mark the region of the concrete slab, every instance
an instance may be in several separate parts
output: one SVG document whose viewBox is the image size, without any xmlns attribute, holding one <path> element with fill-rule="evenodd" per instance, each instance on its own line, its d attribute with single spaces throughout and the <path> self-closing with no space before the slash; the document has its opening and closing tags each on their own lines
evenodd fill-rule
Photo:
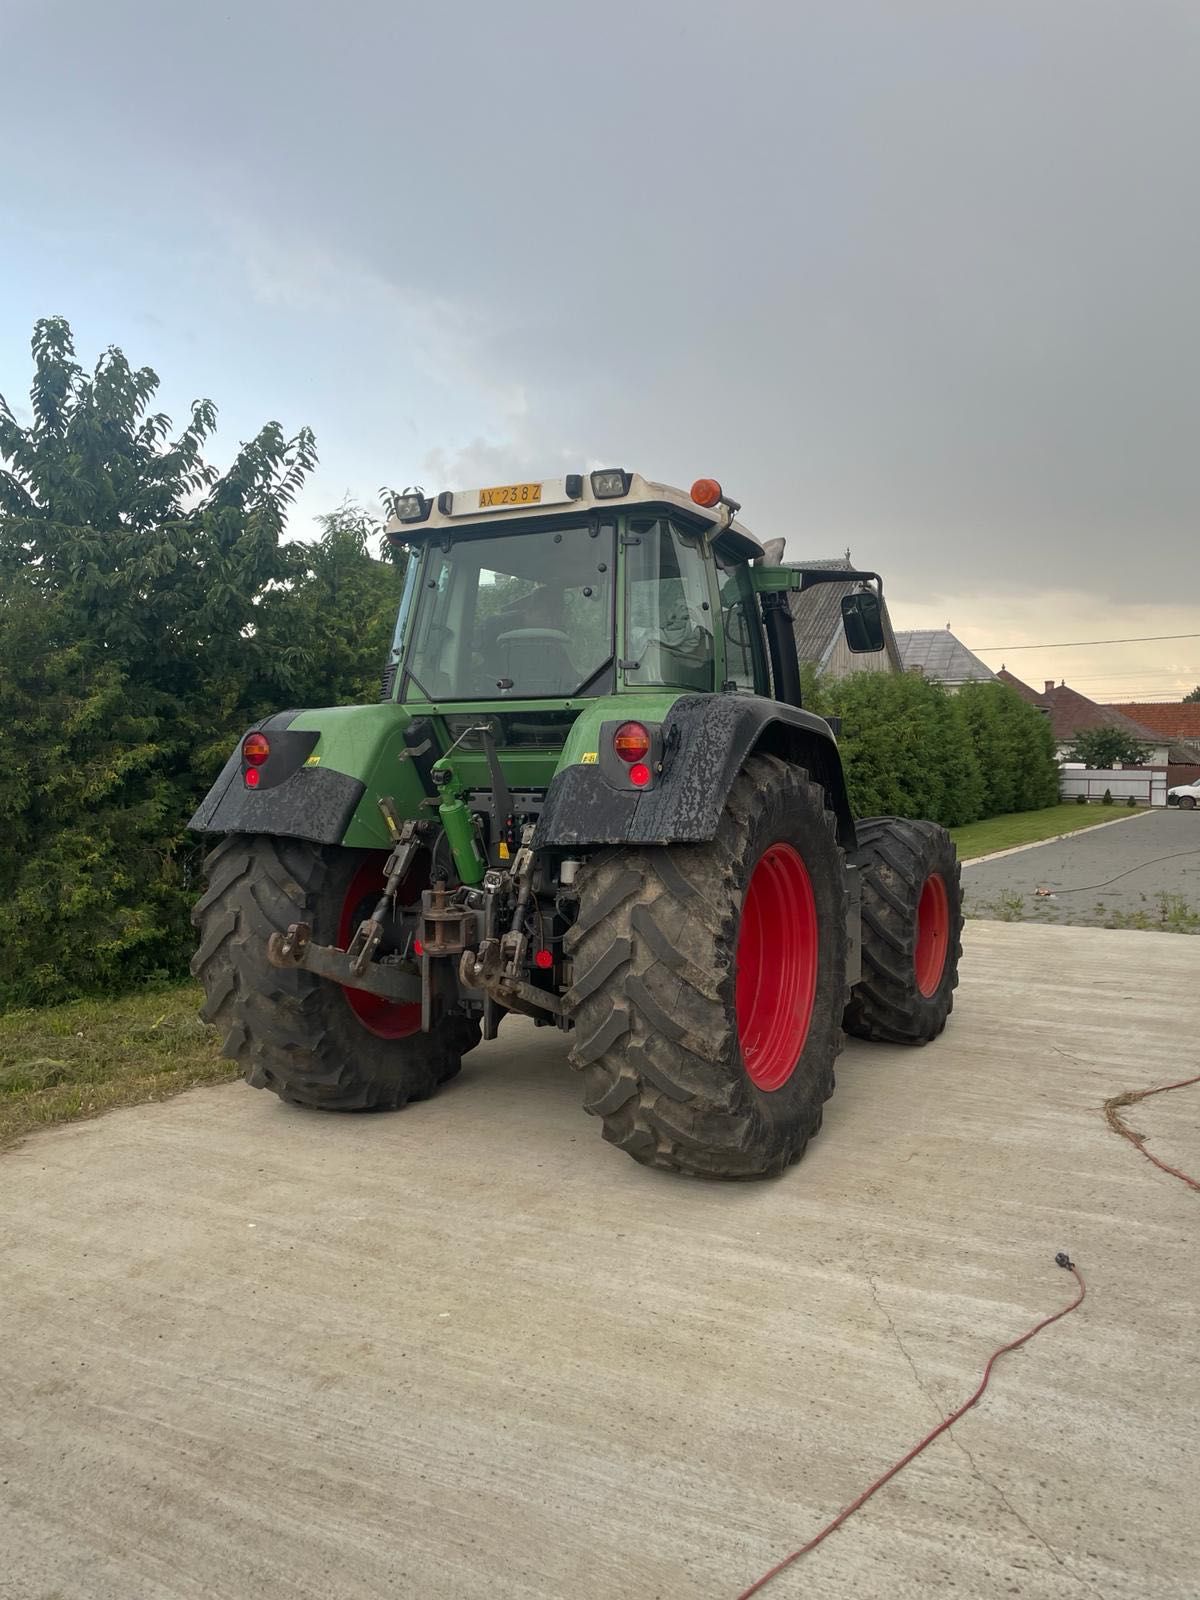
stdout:
<svg viewBox="0 0 1200 1600">
<path fill-rule="evenodd" d="M 1057 1248 L 1073 1252 L 1091 1286 L 1084 1308 L 1002 1363 L 982 1404 L 768 1595 L 891 1600 L 924 1595 L 1194 1597 L 1200 1568 L 1200 1483 L 1195 1470 L 1198 1302 L 1197 1199 L 1106 1130 L 1099 1106 L 1109 1093 L 1182 1075 L 1200 1020 L 1195 943 L 1165 934 L 973 923 L 960 1002 L 945 1038 L 924 1051 L 851 1046 L 820 1139 L 786 1179 L 758 1186 L 708 1186 L 644 1172 L 602 1143 L 581 1110 L 560 1037 L 518 1024 L 440 1099 L 391 1118 L 315 1117 L 234 1085 L 39 1135 L 0 1161 L 0 1595 L 18 1600 L 380 1600 L 524 1600 L 728 1597 L 822 1523 L 972 1389 L 988 1351 L 1067 1299 L 1072 1280 L 1052 1265 Z M 1139 1105 L 1130 1117 L 1169 1159 L 1200 1172 L 1196 1090 Z"/>
</svg>

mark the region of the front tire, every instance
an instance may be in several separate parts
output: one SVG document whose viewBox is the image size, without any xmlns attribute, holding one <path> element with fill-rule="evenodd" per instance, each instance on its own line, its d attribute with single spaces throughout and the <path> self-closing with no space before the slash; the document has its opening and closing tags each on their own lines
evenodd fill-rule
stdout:
<svg viewBox="0 0 1200 1600">
<path fill-rule="evenodd" d="M 419 1008 L 381 1002 L 367 991 L 351 991 L 299 968 L 277 969 L 266 960 L 269 935 L 303 919 L 312 924 L 314 943 L 343 945 L 361 899 L 379 891 L 381 855 L 277 837 L 229 835 L 205 860 L 209 886 L 192 914 L 201 942 L 190 968 L 206 991 L 200 1015 L 223 1031 L 223 1054 L 237 1062 L 251 1086 L 270 1089 L 288 1104 L 330 1110 L 397 1110 L 410 1101 L 427 1098 L 460 1070 L 461 1056 L 480 1040 L 479 1024 L 460 1014 L 448 1014 L 427 1034 L 419 1031 Z"/>
<path fill-rule="evenodd" d="M 957 984 L 963 922 L 960 869 L 953 841 L 945 829 L 931 822 L 882 817 L 859 820 L 857 830 L 862 877 L 862 977 L 853 990 L 844 1020 L 847 1033 L 873 1041 L 924 1045 L 945 1030 Z"/>
<path fill-rule="evenodd" d="M 709 843 L 611 853 L 592 863 L 580 881 L 579 914 L 565 941 L 575 975 L 565 1002 L 576 1024 L 571 1062 L 583 1074 L 586 1110 L 602 1118 L 604 1137 L 644 1165 L 700 1176 L 744 1179 L 778 1174 L 802 1155 L 834 1086 L 834 1062 L 843 1042 L 841 1020 L 846 999 L 847 895 L 842 856 L 823 790 L 803 772 L 771 756 L 751 757 L 732 786 L 715 838 Z"/>
</svg>

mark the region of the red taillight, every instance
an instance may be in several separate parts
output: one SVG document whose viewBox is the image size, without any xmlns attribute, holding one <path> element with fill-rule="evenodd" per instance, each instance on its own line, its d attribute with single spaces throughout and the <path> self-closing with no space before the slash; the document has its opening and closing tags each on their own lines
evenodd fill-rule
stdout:
<svg viewBox="0 0 1200 1600">
<path fill-rule="evenodd" d="M 628 722 L 621 725 L 616 731 L 613 737 L 613 747 L 616 754 L 627 763 L 639 762 L 650 750 L 650 735 L 644 726 L 636 722 Z"/>
<path fill-rule="evenodd" d="M 420 957 L 424 955 L 424 946 L 420 939 L 414 938 L 412 948 L 415 956 Z"/>
<path fill-rule="evenodd" d="M 543 948 L 538 950 L 535 954 L 534 960 L 537 967 L 544 970 L 550 969 L 554 963 L 554 958 L 551 951 Z"/>
<path fill-rule="evenodd" d="M 245 737 L 242 744 L 242 759 L 251 766 L 256 767 L 262 766 L 270 756 L 270 744 L 265 735 L 259 732 L 252 732 Z"/>
<path fill-rule="evenodd" d="M 717 480 L 710 478 L 699 478 L 693 484 L 691 490 L 691 498 L 697 504 L 706 508 L 711 508 L 715 506 L 721 501 L 723 492 L 720 484 Z"/>
<path fill-rule="evenodd" d="M 636 787 L 645 787 L 651 782 L 651 772 L 649 767 L 640 761 L 631 767 L 628 775 L 631 783 Z"/>
<path fill-rule="evenodd" d="M 244 774 L 244 780 L 247 787 L 258 787 L 261 775 L 259 771 L 256 767 L 248 767 Z"/>
</svg>

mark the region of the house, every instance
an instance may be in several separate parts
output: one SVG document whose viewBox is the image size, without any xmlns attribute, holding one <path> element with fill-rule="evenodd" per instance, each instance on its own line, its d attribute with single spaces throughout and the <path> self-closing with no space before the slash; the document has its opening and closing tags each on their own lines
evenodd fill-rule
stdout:
<svg viewBox="0 0 1200 1600">
<path fill-rule="evenodd" d="M 1136 718 L 1141 724 L 1170 739 L 1171 745 L 1168 763 L 1168 786 L 1194 782 L 1200 777 L 1200 702 L 1176 701 L 1120 704 L 1110 705 L 1110 709 Z"/>
<path fill-rule="evenodd" d="M 923 676 L 940 683 L 949 690 L 954 690 L 969 682 L 993 680 L 997 675 L 953 635 L 948 626 L 943 629 L 928 629 L 899 631 L 896 638 L 904 670 L 920 672 Z"/>
<path fill-rule="evenodd" d="M 1146 747 L 1146 754 L 1141 766 L 1166 768 L 1170 754 L 1171 740 L 1110 706 L 1101 705 L 1062 683 L 1045 680 L 1043 691 L 1039 693 L 1010 673 L 1003 665 L 997 677 L 1030 703 L 1047 713 L 1054 733 L 1059 761 L 1065 761 L 1078 733 L 1101 727 L 1117 728 Z"/>
<path fill-rule="evenodd" d="M 789 597 L 798 655 L 801 663 L 812 663 L 824 675 L 841 679 L 857 672 L 900 672 L 902 665 L 885 599 L 883 607 L 883 626 L 885 645 L 883 651 L 855 654 L 847 645 L 842 621 L 841 600 L 859 587 L 854 580 L 824 582 Z M 799 565 L 818 568 L 855 570 L 848 550 L 844 558 L 802 561 Z"/>
</svg>

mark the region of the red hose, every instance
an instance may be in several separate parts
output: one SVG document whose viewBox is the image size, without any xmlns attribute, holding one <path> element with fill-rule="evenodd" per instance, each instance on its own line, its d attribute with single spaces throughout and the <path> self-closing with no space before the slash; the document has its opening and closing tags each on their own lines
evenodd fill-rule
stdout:
<svg viewBox="0 0 1200 1600">
<path fill-rule="evenodd" d="M 1070 1304 L 1040 1321 L 1017 1339 L 998 1348 L 988 1360 L 979 1386 L 965 1403 L 947 1417 L 826 1525 L 806 1544 L 789 1554 L 740 1593 L 736 1600 L 748 1600 L 790 1565 L 813 1550 L 842 1525 L 893 1477 L 976 1404 L 987 1388 L 992 1368 L 1000 1356 L 1025 1344 L 1039 1332 L 1077 1308 L 1085 1298 L 1086 1290 L 1082 1276 L 1066 1255 L 1058 1254 L 1056 1263 L 1072 1271 L 1078 1283 L 1078 1294 Z M 1109 1126 L 1129 1142 L 1160 1170 L 1178 1179 L 1195 1191 L 1200 1192 L 1200 1181 L 1179 1169 L 1167 1164 L 1145 1148 L 1145 1137 L 1128 1127 L 1118 1114 L 1119 1108 L 1134 1104 L 1152 1096 L 1200 1083 L 1198 1076 L 1140 1091 L 1125 1091 L 1105 1101 L 1104 1110 Z"/>
<path fill-rule="evenodd" d="M 1195 1191 L 1200 1192 L 1200 1181 L 1161 1160 L 1145 1147 L 1145 1136 L 1128 1127 L 1117 1113 L 1119 1108 L 1137 1103 L 1151 1096 L 1200 1083 L 1200 1074 L 1190 1078 L 1140 1091 L 1128 1091 L 1117 1095 L 1104 1102 L 1104 1112 L 1110 1128 L 1127 1140 L 1144 1156 L 1162 1171 L 1178 1179 Z"/>
<path fill-rule="evenodd" d="M 855 1513 L 880 1489 L 977 1403 L 987 1388 L 993 1366 L 1002 1355 L 1023 1346 L 1039 1332 L 1062 1318 L 1082 1304 L 1086 1294 L 1084 1281 L 1078 1269 L 1063 1253 L 1056 1257 L 1057 1263 L 1072 1272 L 1078 1284 L 1078 1294 L 1068 1305 L 1041 1320 L 1019 1337 L 995 1350 L 989 1358 L 978 1386 L 970 1398 L 943 1420 L 805 1544 L 778 1562 L 738 1595 L 737 1600 L 748 1600 L 799 1558 L 811 1552 Z"/>
</svg>

